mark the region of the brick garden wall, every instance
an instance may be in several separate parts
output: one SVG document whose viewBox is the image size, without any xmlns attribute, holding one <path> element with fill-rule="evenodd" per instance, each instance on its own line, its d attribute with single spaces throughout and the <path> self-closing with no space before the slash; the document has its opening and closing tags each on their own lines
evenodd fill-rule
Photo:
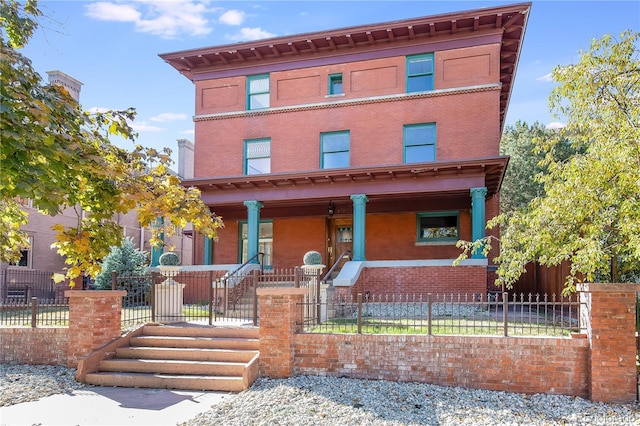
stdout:
<svg viewBox="0 0 640 426">
<path fill-rule="evenodd" d="M 429 293 L 436 294 L 485 294 L 487 289 L 487 266 L 425 266 L 423 267 L 377 267 L 373 268 L 365 267 L 353 287 L 341 288 L 336 287 L 336 291 L 349 293 L 355 296 L 359 293 L 365 294 L 368 290 L 372 295 L 385 294 L 410 294 L 425 295 Z"/>
<path fill-rule="evenodd" d="M 463 336 L 307 334 L 296 334 L 294 342 L 295 360 L 292 374 L 320 374 L 330 376 L 426 383 L 525 393 L 549 393 L 588 397 L 588 342 L 583 339 L 520 337 L 515 338 Z"/>
<path fill-rule="evenodd" d="M 69 328 L 0 328 L 0 363 L 15 364 L 46 365 L 58 365 L 67 366 L 67 351 L 69 339 Z"/>
<path fill-rule="evenodd" d="M 515 392 L 561 394 L 586 397 L 596 401 L 612 403 L 628 403 L 637 400 L 637 376 L 635 360 L 635 292 L 640 289 L 640 285 L 626 284 L 590 284 L 581 286 L 581 328 L 585 331 L 577 338 L 450 336 L 409 335 L 304 334 L 299 320 L 300 310 L 295 308 L 304 296 L 299 289 L 278 289 L 277 294 L 263 288 L 259 294 L 262 318 L 270 318 L 269 327 L 260 330 L 260 374 L 269 377 L 285 377 L 304 374 L 407 381 Z M 263 358 L 262 353 L 270 353 L 269 357 Z"/>
</svg>

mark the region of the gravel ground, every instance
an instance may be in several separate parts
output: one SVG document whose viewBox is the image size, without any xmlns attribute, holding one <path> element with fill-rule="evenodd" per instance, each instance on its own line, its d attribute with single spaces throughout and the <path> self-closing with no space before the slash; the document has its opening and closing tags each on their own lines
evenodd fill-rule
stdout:
<svg viewBox="0 0 640 426">
<path fill-rule="evenodd" d="M 259 379 L 252 388 L 233 397 L 190 420 L 186 419 L 182 426 L 225 425 L 437 425 L 441 426 L 486 425 L 640 425 L 640 404 L 620 405 L 595 403 L 579 398 L 548 395 L 527 395 L 422 384 L 304 376 L 284 380 Z M 57 366 L 33 366 L 0 364 L 0 407 L 34 400 L 50 395 L 69 392 L 86 386 L 74 380 L 75 370 Z"/>
<path fill-rule="evenodd" d="M 38 365 L 26 365 L 0 364 L 0 407 L 13 405 L 25 402 L 34 401 L 46 396 L 63 393 L 67 393 L 88 386 L 75 380 L 75 376 L 76 370 L 60 366 Z"/>
</svg>

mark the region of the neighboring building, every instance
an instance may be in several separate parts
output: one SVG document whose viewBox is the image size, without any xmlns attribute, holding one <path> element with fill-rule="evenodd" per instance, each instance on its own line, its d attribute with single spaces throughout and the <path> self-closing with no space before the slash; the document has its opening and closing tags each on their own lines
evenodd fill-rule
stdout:
<svg viewBox="0 0 640 426">
<path fill-rule="evenodd" d="M 498 194 L 509 157 L 499 156 L 499 144 L 531 3 L 518 4 L 220 46 L 159 55 L 194 83 L 196 93 L 194 178 L 183 182 L 200 188 L 204 202 L 225 221 L 217 242 L 197 238 L 195 248 L 195 264 L 238 264 L 263 251 L 267 267 L 288 268 L 301 264 L 304 253 L 312 249 L 322 253 L 329 268 L 347 248 L 353 259 L 343 265 L 333 285 L 375 292 L 485 292 L 492 267 L 479 253 L 458 268 L 450 265 L 461 252 L 455 245 L 459 239 L 469 240 L 484 237 L 486 220 L 499 212 Z"/>
<path fill-rule="evenodd" d="M 62 272 L 65 267 L 64 258 L 50 247 L 55 240 L 55 232 L 51 227 L 56 224 L 62 224 L 66 227 L 77 226 L 77 214 L 75 208 L 66 208 L 59 215 L 51 216 L 38 212 L 32 205 L 31 200 L 27 199 L 19 200 L 28 214 L 28 223 L 21 228 L 29 235 L 31 246 L 22 250 L 22 257 L 15 265 L 0 264 L 0 270 L 34 271 Z M 133 239 L 136 246 L 150 253 L 152 248 L 149 243 L 150 231 L 140 226 L 135 210 L 124 214 L 118 214 L 115 221 L 123 227 L 124 235 Z M 179 254 L 183 264 L 191 266 L 193 242 L 189 224 L 188 231 L 180 231 L 178 235 L 166 238 L 165 244 L 175 246 L 175 252 Z M 82 83 L 60 71 L 48 71 L 49 83 L 62 85 L 71 95 L 75 100 L 79 102 Z M 193 177 L 192 171 L 193 155 L 193 144 L 186 140 L 179 140 L 179 164 L 186 163 L 183 168 L 188 173 L 179 177 Z"/>
</svg>

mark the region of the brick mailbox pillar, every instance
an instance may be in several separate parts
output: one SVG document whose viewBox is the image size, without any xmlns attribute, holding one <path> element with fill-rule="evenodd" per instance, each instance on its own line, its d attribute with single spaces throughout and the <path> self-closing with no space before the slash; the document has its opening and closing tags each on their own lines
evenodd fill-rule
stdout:
<svg viewBox="0 0 640 426">
<path fill-rule="evenodd" d="M 627 403 L 635 401 L 637 397 L 636 349 L 635 328 L 636 291 L 640 290 L 640 285 L 630 284 L 596 284 L 591 283 L 578 285 L 582 305 L 581 328 L 586 330 L 590 351 L 589 367 L 590 371 L 590 400 L 609 403 Z"/>
<path fill-rule="evenodd" d="M 260 305 L 260 350 L 259 367 L 261 376 L 273 378 L 286 378 L 291 376 L 293 370 L 294 356 L 294 349 L 293 340 L 296 333 L 302 330 L 303 308 L 299 303 L 303 302 L 308 289 L 302 288 L 259 288 L 257 292 Z"/>
<path fill-rule="evenodd" d="M 99 291 L 90 291 L 70 290 L 65 292 L 65 296 L 69 298 L 69 332 L 68 357 L 68 367 L 76 368 L 80 360 L 101 346 L 121 336 L 121 319 L 122 299 L 127 293 L 123 290 Z"/>
</svg>

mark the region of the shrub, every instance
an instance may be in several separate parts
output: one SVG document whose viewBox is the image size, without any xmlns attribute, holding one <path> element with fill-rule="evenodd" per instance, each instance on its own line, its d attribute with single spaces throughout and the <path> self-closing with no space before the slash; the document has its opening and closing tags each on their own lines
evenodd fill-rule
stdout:
<svg viewBox="0 0 640 426">
<path fill-rule="evenodd" d="M 309 251 L 304 255 L 303 260 L 304 265 L 321 265 L 322 263 L 322 257 L 320 253 L 316 251 Z"/>
<path fill-rule="evenodd" d="M 118 272 L 116 288 L 120 290 L 124 289 L 128 292 L 123 301 L 123 306 L 135 306 L 144 303 L 145 297 L 150 287 L 150 281 L 149 277 L 145 272 L 147 264 L 147 253 L 136 249 L 132 239 L 126 237 L 123 241 L 121 246 L 115 246 L 111 247 L 111 252 L 103 259 L 102 266 L 102 272 L 95 277 L 95 288 L 101 290 L 112 290 L 112 272 Z"/>
<path fill-rule="evenodd" d="M 159 261 L 160 265 L 165 266 L 177 266 L 180 264 L 180 260 L 178 255 L 176 253 L 172 252 L 166 252 L 168 253 L 164 253 L 160 256 Z"/>
</svg>

